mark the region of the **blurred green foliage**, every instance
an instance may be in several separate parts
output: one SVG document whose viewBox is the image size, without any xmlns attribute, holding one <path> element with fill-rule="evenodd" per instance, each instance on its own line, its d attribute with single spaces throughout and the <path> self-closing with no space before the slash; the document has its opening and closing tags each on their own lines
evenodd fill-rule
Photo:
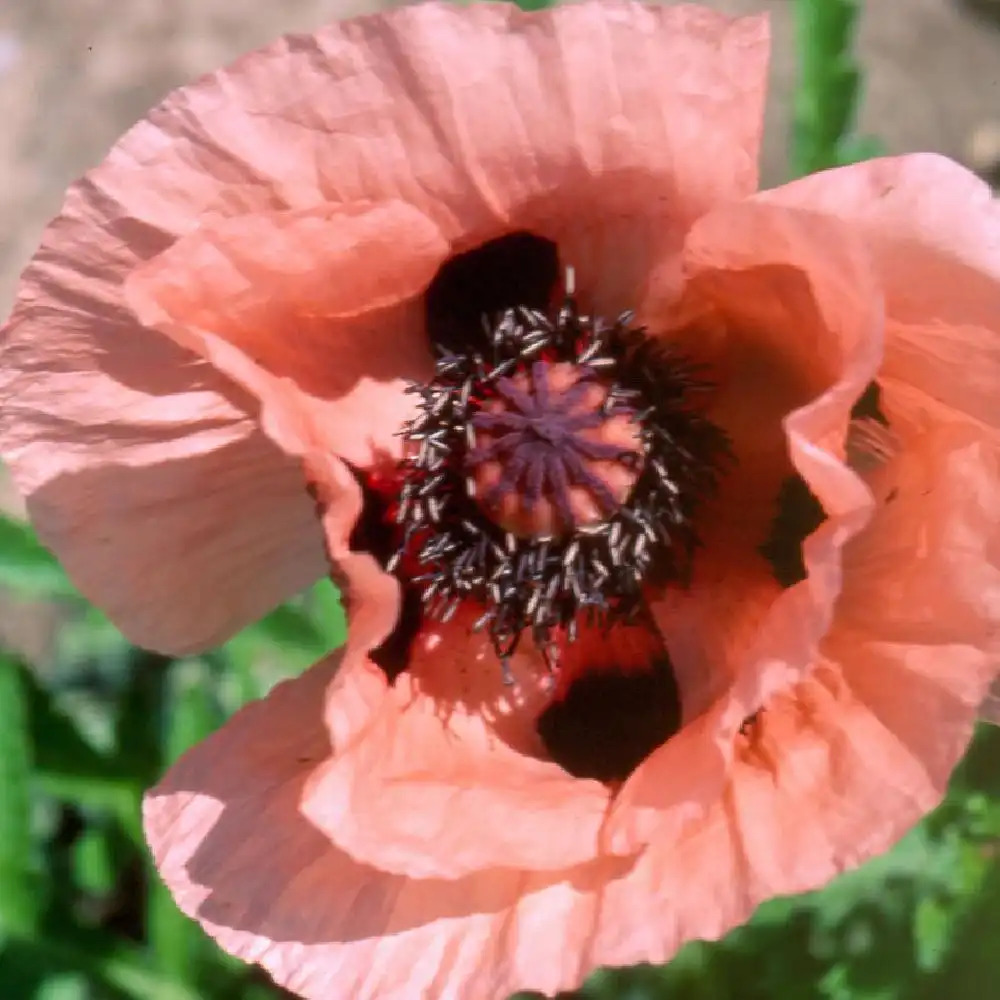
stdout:
<svg viewBox="0 0 1000 1000">
<path fill-rule="evenodd" d="M 54 623 L 49 650 L 32 664 L 0 648 L 0 999 L 5 1000 L 262 1000 L 284 996 L 259 973 L 221 953 L 195 924 L 180 914 L 152 870 L 142 841 L 140 797 L 170 763 L 248 700 L 260 697 L 280 679 L 298 673 L 342 642 L 345 625 L 339 599 L 326 582 L 249 628 L 210 656 L 174 660 L 133 649 L 99 613 L 86 605 L 26 524 L 0 516 L 0 583 L 8 610 L 41 602 Z M 691 943 L 666 967 L 597 972 L 576 1000 L 929 1000 L 993 998 L 1000 979 L 1000 788 L 1000 730 L 982 730 L 954 779 L 946 802 L 891 852 L 809 896 L 771 901 L 720 943 Z M 862 76 L 851 51 L 859 3 L 848 0 L 793 0 L 798 64 L 790 169 L 796 176 L 877 154 L 878 144 L 853 132 Z M 547 0 L 520 0 L 528 10 L 547 5 Z"/>
</svg>

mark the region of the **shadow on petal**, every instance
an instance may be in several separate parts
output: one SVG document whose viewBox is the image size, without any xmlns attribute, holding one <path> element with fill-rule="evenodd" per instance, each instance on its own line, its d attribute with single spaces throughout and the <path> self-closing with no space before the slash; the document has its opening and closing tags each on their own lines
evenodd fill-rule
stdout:
<svg viewBox="0 0 1000 1000">
<path fill-rule="evenodd" d="M 925 403 L 913 394 L 889 388 L 885 407 L 903 447 L 878 473 L 878 491 L 886 496 L 868 528 L 845 550 L 845 587 L 832 630 L 824 645 L 827 655 L 839 664 L 846 682 L 925 768 L 940 794 L 971 736 L 974 716 L 996 676 L 1000 644 L 1000 450 L 984 441 L 982 429 L 972 420 L 926 424 Z"/>
<path fill-rule="evenodd" d="M 357 859 L 417 878 L 456 878 L 480 869 L 513 867 L 529 870 L 557 870 L 589 860 L 598 852 L 598 834 L 611 798 L 610 790 L 598 781 L 576 779 L 548 759 L 533 726 L 548 697 L 541 658 L 519 653 L 511 659 L 512 684 L 506 685 L 488 637 L 467 633 L 467 622 L 421 632 L 408 667 L 391 686 L 370 662 L 348 661 L 327 694 L 327 722 L 338 753 L 316 768 L 306 787 L 301 809 L 317 827 Z"/>
<path fill-rule="evenodd" d="M 888 848 L 941 798 L 922 766 L 844 682 L 837 667 L 820 658 L 810 674 L 781 692 L 733 738 L 724 781 L 698 817 L 679 828 L 668 814 L 627 879 L 609 884 L 604 899 L 606 914 L 628 911 L 643 926 L 658 927 L 661 939 L 644 943 L 648 960 L 661 962 L 672 955 L 668 942 L 695 938 L 712 939 L 747 919 L 762 900 L 816 889 L 841 872 Z M 618 939 L 613 919 L 600 924 L 594 946 L 599 951 L 631 945 Z"/>
<path fill-rule="evenodd" d="M 881 377 L 919 387 L 951 410 L 964 413 L 996 431 L 1000 425 L 997 397 L 1000 374 L 1000 254 L 996 236 L 1000 223 L 1000 204 L 986 183 L 961 165 L 936 154 L 916 154 L 874 160 L 816 174 L 760 194 L 755 200 L 805 209 L 845 220 L 868 246 L 886 301 L 887 327 L 885 362 Z"/>
<path fill-rule="evenodd" d="M 411 643 L 404 670 L 390 681 L 367 655 L 390 635 L 401 611 L 398 581 L 382 571 L 372 555 L 348 551 L 345 531 L 355 519 L 359 497 L 344 463 L 325 453 L 315 453 L 306 462 L 322 518 L 335 575 L 344 590 L 349 626 L 344 665 L 326 693 L 325 723 L 337 753 L 316 768 L 305 790 L 302 809 L 312 822 L 356 858 L 412 877 L 455 877 L 484 868 L 560 869 L 593 857 L 611 792 L 601 782 L 578 780 L 547 759 L 534 725 L 550 695 L 547 670 L 540 656 L 528 642 L 510 660 L 508 685 L 488 636 L 470 631 L 478 611 L 464 606 L 450 623 L 422 626 Z"/>
</svg>

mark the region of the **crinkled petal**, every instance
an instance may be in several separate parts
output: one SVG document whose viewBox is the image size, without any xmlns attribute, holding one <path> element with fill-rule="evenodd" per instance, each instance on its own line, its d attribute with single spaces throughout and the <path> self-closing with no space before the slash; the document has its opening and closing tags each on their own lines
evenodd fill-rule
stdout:
<svg viewBox="0 0 1000 1000">
<path fill-rule="evenodd" d="M 177 654 L 215 645 L 324 573 L 321 538 L 296 465 L 278 452 L 258 428 L 256 403 L 208 365 L 137 323 L 122 301 L 122 281 L 136 264 L 160 252 L 190 220 L 182 214 L 159 227 L 139 221 L 146 203 L 157 196 L 136 182 L 121 201 L 114 193 L 125 171 L 113 158 L 70 191 L 60 217 L 46 230 L 39 253 L 25 273 L 15 309 L 0 338 L 0 447 L 42 540 L 57 553 L 77 586 L 137 644 Z"/>
<path fill-rule="evenodd" d="M 732 752 L 732 734 L 774 694 L 799 680 L 812 666 L 841 588 L 842 547 L 865 525 L 874 504 L 869 489 L 846 463 L 844 446 L 852 406 L 875 375 L 881 358 L 882 303 L 864 247 L 838 222 L 808 212 L 747 203 L 716 210 L 693 228 L 685 255 L 688 283 L 678 314 L 713 324 L 718 334 L 712 366 L 720 383 L 710 414 L 731 436 L 736 464 L 703 524 L 704 551 L 696 557 L 695 578 L 688 594 L 665 594 L 650 604 L 675 663 L 687 718 L 708 711 L 697 725 L 657 750 L 631 777 L 618 797 L 607 832 L 609 846 L 621 853 L 688 820 L 719 792 Z M 826 510 L 827 520 L 803 545 L 807 579 L 781 593 L 757 551 L 767 537 L 781 482 L 794 472 L 800 474 Z"/>
<path fill-rule="evenodd" d="M 126 294 L 140 319 L 200 353 L 262 400 L 264 426 L 284 450 L 301 455 L 314 448 L 326 450 L 364 469 L 400 457 L 398 428 L 413 412 L 413 398 L 403 392 L 408 382 L 425 380 L 432 372 L 431 358 L 422 334 L 422 316 L 417 299 L 447 256 L 448 246 L 435 225 L 413 208 L 397 201 L 374 205 L 330 206 L 209 220 L 128 278 Z"/>
<path fill-rule="evenodd" d="M 888 848 L 934 803 L 920 767 L 832 668 L 820 665 L 808 676 L 778 695 L 744 733 L 731 736 L 729 777 L 700 820 L 671 835 L 667 828 L 653 840 L 627 878 L 610 882 L 602 896 L 602 919 L 592 941 L 600 960 L 616 964 L 668 960 L 689 939 L 713 939 L 746 920 L 763 900 L 818 888 L 842 870 Z"/>
<path fill-rule="evenodd" d="M 761 900 L 817 888 L 841 871 L 887 849 L 941 799 L 944 782 L 967 743 L 977 693 L 983 689 L 965 655 L 954 658 L 940 680 L 925 684 L 932 669 L 929 650 L 912 673 L 892 668 L 878 650 L 857 648 L 849 635 L 840 649 L 827 642 L 808 676 L 772 698 L 764 710 L 733 738 L 727 779 L 699 819 L 678 830 L 663 825 L 627 879 L 610 882 L 603 896 L 603 920 L 593 941 L 602 962 L 667 961 L 683 940 L 715 937 L 748 918 Z M 854 689 L 861 678 L 882 689 L 880 698 Z M 905 694 L 919 673 L 925 676 L 913 704 Z M 840 664 L 827 658 L 839 650 L 847 654 Z M 921 706 L 917 716 L 906 719 L 910 704 Z M 651 930 L 637 935 L 630 920 Z M 879 680 L 878 672 L 888 665 L 891 673 Z"/>
<path fill-rule="evenodd" d="M 805 207 L 844 219 L 869 246 L 886 299 L 886 354 L 879 381 L 914 386 L 949 409 L 964 413 L 996 431 L 1000 428 L 1000 205 L 985 182 L 952 161 L 936 155 L 920 154 L 867 162 L 817 174 L 760 195 L 761 200 L 784 205 Z"/>
<path fill-rule="evenodd" d="M 339 589 L 350 625 L 343 651 L 347 657 L 363 657 L 386 640 L 399 620 L 401 605 L 401 587 L 396 577 L 386 573 L 373 555 L 364 551 L 353 551 L 349 545 L 362 511 L 363 495 L 355 477 L 342 460 L 321 448 L 306 453 L 302 463 L 310 494 L 315 502 L 315 513 L 321 523 L 332 576 Z"/>
<path fill-rule="evenodd" d="M 992 334 L 997 243 L 978 221 L 996 209 L 966 175 L 935 160 L 924 164 L 952 196 L 963 190 L 969 200 L 951 200 L 949 213 L 921 200 L 880 219 L 877 199 L 857 216 L 873 222 L 865 236 L 886 304 L 886 359 L 878 377 L 893 447 L 881 448 L 859 467 L 872 507 L 869 521 L 840 543 L 840 562 L 822 558 L 821 538 L 844 513 L 830 508 L 828 494 L 816 491 L 831 517 L 804 545 L 811 584 L 818 568 L 827 570 L 817 594 L 839 592 L 831 619 L 800 680 L 763 694 L 758 710 L 727 740 L 728 725 L 717 727 L 696 756 L 704 770 L 721 756 L 730 763 L 718 797 L 701 815 L 678 832 L 678 808 L 662 811 L 659 827 L 653 813 L 639 811 L 651 843 L 638 870 L 649 865 L 662 885 L 698 867 L 685 845 L 713 836 L 724 890 L 717 898 L 745 914 L 762 898 L 805 890 L 887 848 L 942 799 L 950 774 L 968 745 L 976 713 L 996 675 L 1000 644 L 1000 459 L 992 411 L 979 388 L 997 384 Z M 951 355 L 944 332 L 926 325 L 928 315 L 979 328 L 978 351 L 961 359 Z M 671 744 L 640 770 L 622 797 L 639 799 Z M 624 884 L 610 886 L 605 905 L 635 903 Z M 955 390 L 970 361 L 979 366 L 966 397 Z M 960 248 L 953 220 L 964 211 L 971 245 Z M 904 283 L 898 269 L 905 260 L 920 277 L 919 288 Z M 782 605 L 803 583 L 780 596 L 762 627 L 761 639 Z M 723 701 L 693 725 L 708 735 L 715 710 L 724 718 Z M 889 172 L 919 177 L 922 164 L 897 165 Z M 824 190 L 826 177 L 804 182 L 798 193 Z M 859 170 L 858 179 L 886 176 L 884 167 Z M 912 297 L 923 300 L 924 316 L 905 310 Z M 659 848 L 672 836 L 679 847 L 667 857 Z M 837 195 L 825 207 L 852 205 L 851 198 Z M 755 703 L 745 697 L 733 699 L 741 712 Z M 895 189 L 888 184 L 873 189 L 890 199 Z M 795 465 L 816 489 L 807 467 Z M 786 421 L 791 432 L 802 409 Z M 650 908 L 648 920 L 665 919 Z M 806 197 L 796 207 L 816 205 Z"/>
<path fill-rule="evenodd" d="M 843 549 L 843 587 L 831 626 L 805 679 L 771 695 L 731 742 L 735 752 L 722 795 L 690 830 L 692 839 L 716 829 L 736 859 L 748 906 L 761 898 L 809 889 L 892 845 L 914 822 L 940 802 L 953 769 L 968 745 L 976 711 L 997 669 L 996 616 L 1000 601 L 1000 536 L 996 512 L 1000 503 L 1000 461 L 996 452 L 984 452 L 972 425 L 926 425 L 906 403 L 887 394 L 884 406 L 902 445 L 898 454 L 872 478 L 875 494 L 893 499 L 881 503 L 869 523 Z"/>
<path fill-rule="evenodd" d="M 826 655 L 839 663 L 846 681 L 925 771 L 927 786 L 939 800 L 950 775 L 967 746 L 977 710 L 987 694 L 1000 664 L 1000 447 L 995 440 L 984 440 L 979 423 L 950 417 L 939 410 L 930 416 L 918 391 L 887 386 L 881 403 L 900 445 L 898 452 L 871 476 L 882 501 L 870 525 L 845 551 L 845 585 L 832 629 L 824 645 Z"/>
<path fill-rule="evenodd" d="M 44 538 L 58 552 L 78 585 L 138 643 L 181 652 L 216 643 L 319 575 L 324 564 L 306 499 L 298 493 L 297 470 L 262 442 L 251 403 L 213 370 L 219 364 L 259 395 L 286 402 L 266 413 L 269 434 L 280 441 L 308 436 L 313 428 L 287 416 L 298 385 L 277 371 L 256 372 L 256 357 L 199 329 L 169 332 L 212 357 L 213 366 L 199 364 L 141 327 L 124 307 L 121 287 L 129 271 L 220 216 L 254 228 L 253 216 L 402 201 L 435 222 L 450 243 L 470 246 L 520 227 L 556 238 L 587 280 L 600 273 L 608 304 L 633 300 L 653 260 L 709 205 L 750 192 L 755 185 L 767 49 L 766 24 L 758 18 L 733 21 L 699 8 L 587 3 L 529 15 L 507 5 L 455 6 L 432 3 L 287 38 L 171 95 L 117 144 L 105 162 L 74 188 L 27 275 L 4 340 L 0 445 Z M 352 399 L 349 423 L 370 403 L 388 422 L 400 413 L 397 372 L 378 371 Z M 419 329 L 419 303 L 411 301 L 338 331 L 350 342 L 364 341 L 389 327 L 400 333 Z M 323 331 L 311 328 L 281 360 L 347 361 L 345 352 L 307 352 Z M 581 222 L 580 205 L 606 204 L 601 224 Z M 343 446 L 354 457 L 378 444 L 359 435 Z M 402 352 L 400 370 L 415 359 L 412 345 Z M 270 348 L 289 332 L 272 328 Z"/>
<path fill-rule="evenodd" d="M 995 262 L 988 237 L 976 241 L 978 222 L 969 221 L 976 252 L 959 262 L 946 237 L 931 239 L 933 217 L 946 231 L 945 218 L 921 203 L 924 222 L 907 234 L 910 219 L 887 217 L 869 230 L 861 228 L 886 305 L 886 358 L 878 377 L 888 429 L 863 463 L 854 462 L 869 498 L 870 518 L 859 530 L 834 535 L 839 513 L 799 460 L 796 464 L 831 516 L 803 547 L 810 579 L 780 596 L 763 624 L 761 636 L 796 592 L 817 583 L 813 595 L 839 595 L 812 656 L 798 659 L 809 669 L 801 683 L 759 691 L 759 710 L 748 717 L 733 745 L 741 750 L 729 768 L 730 807 L 723 821 L 752 877 L 771 868 L 766 895 L 780 890 L 775 873 L 797 871 L 816 882 L 892 843 L 917 818 L 940 801 L 952 770 L 967 746 L 976 712 L 996 676 L 1000 639 L 1000 451 L 990 412 L 977 387 L 998 383 L 991 338 L 990 286 L 996 285 Z M 794 806 L 794 825 L 771 800 L 759 808 L 754 800 L 774 783 L 771 774 L 760 780 L 738 762 L 788 712 L 814 717 L 816 683 L 836 693 L 837 724 L 853 731 L 846 742 L 831 730 L 810 751 L 828 773 L 816 786 L 824 794 Z M 945 335 L 926 326 L 927 315 L 979 326 L 976 376 L 967 397 L 954 390 L 968 361 L 949 356 Z M 750 756 L 767 769 L 784 760 L 808 762 L 810 752 L 782 742 L 781 748 Z M 727 756 L 731 717 L 703 748 L 701 760 L 711 762 Z M 639 800 L 670 744 L 638 773 L 625 793 Z M 677 816 L 642 813 L 651 838 L 677 830 Z M 912 292 L 899 280 L 897 254 L 921 274 L 921 290 Z M 924 318 L 906 311 L 910 295 L 924 297 Z M 978 186 L 965 184 L 965 193 L 975 197 L 962 208 L 984 207 Z M 727 710 L 724 701 L 696 723 L 709 732 L 706 719 Z M 733 699 L 739 712 L 755 703 L 744 696 Z M 839 549 L 839 561 L 823 557 L 823 535 L 829 552 Z M 800 410 L 786 421 L 791 432 L 799 422 Z"/>
<path fill-rule="evenodd" d="M 710 206 L 755 190 L 768 48 L 764 18 L 733 20 L 696 6 L 665 7 L 593 2 L 527 14 L 509 4 L 466 6 L 430 3 L 326 27 L 312 36 L 288 37 L 172 95 L 122 147 L 153 176 L 168 145 L 188 152 L 189 168 L 235 173 L 270 187 L 276 209 L 402 202 L 436 223 L 444 237 L 460 251 L 521 228 L 554 240 L 602 311 L 615 313 L 636 301 L 652 261 L 677 250 L 686 227 Z M 163 210 L 169 210 L 184 177 L 175 171 L 162 187 Z M 228 216 L 242 214 L 239 191 L 216 211 Z M 599 205 L 598 215 L 580 209 Z"/>
<path fill-rule="evenodd" d="M 118 142 L 103 168 L 102 187 L 118 204 L 134 204 L 137 185 L 144 190 L 140 221 L 165 232 L 187 232 L 205 211 L 230 216 L 331 204 L 403 200 L 441 223 L 444 232 L 471 240 L 510 222 L 515 208 L 540 204 L 568 183 L 610 174 L 621 181 L 654 176 L 666 182 L 659 198 L 682 203 L 672 210 L 690 222 L 710 206 L 755 191 L 768 61 L 768 27 L 766 17 L 731 18 L 697 5 L 647 5 L 619 0 L 585 2 L 528 13 L 509 3 L 466 5 L 431 2 L 331 24 L 313 34 L 288 36 L 172 93 Z M 627 184 L 612 185 L 624 198 Z"/>
</svg>

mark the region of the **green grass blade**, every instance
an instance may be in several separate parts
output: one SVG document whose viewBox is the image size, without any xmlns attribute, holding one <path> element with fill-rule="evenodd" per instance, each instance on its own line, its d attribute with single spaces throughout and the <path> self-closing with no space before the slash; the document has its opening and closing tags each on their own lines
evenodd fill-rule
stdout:
<svg viewBox="0 0 1000 1000">
<path fill-rule="evenodd" d="M 798 74 L 793 106 L 792 171 L 798 176 L 876 155 L 882 150 L 872 139 L 860 139 L 853 134 L 862 85 L 862 74 L 853 54 L 854 35 L 860 8 L 859 0 L 794 0 L 793 6 Z"/>
<path fill-rule="evenodd" d="M 9 933 L 30 933 L 38 923 L 41 913 L 40 889 L 32 827 L 32 761 L 28 701 L 22 677 L 24 667 L 8 654 L 0 654 L 0 930 Z"/>
<path fill-rule="evenodd" d="M 48 688 L 44 686 L 32 671 L 22 668 L 20 677 L 25 694 L 30 736 L 34 747 L 36 769 L 40 771 L 70 779 L 106 781 L 125 777 L 125 772 L 118 765 L 98 751 L 82 733 L 72 718 L 59 707 Z"/>
<path fill-rule="evenodd" d="M 115 720 L 115 740 L 118 758 L 130 773 L 144 786 L 152 785 L 163 772 L 165 763 L 162 746 L 163 710 L 166 699 L 166 687 L 173 660 L 168 657 L 134 648 L 128 655 L 126 685 L 120 700 Z"/>
<path fill-rule="evenodd" d="M 167 680 L 164 713 L 165 722 L 163 756 L 171 764 L 188 749 L 204 739 L 222 723 L 223 719 L 213 688 L 213 680 L 207 665 L 199 661 L 175 662 Z M 196 985 L 201 978 L 200 973 L 212 954 L 212 945 L 195 922 L 181 913 L 155 871 L 150 867 L 147 903 L 147 935 L 160 970 L 170 978 Z"/>
<path fill-rule="evenodd" d="M 330 581 L 324 579 L 302 596 L 281 606 L 241 634 L 251 639 L 260 646 L 262 652 L 269 650 L 283 652 L 301 651 L 311 663 L 341 645 L 346 639 L 346 620 L 338 592 Z"/>
<path fill-rule="evenodd" d="M 74 886 L 90 896 L 107 897 L 113 890 L 117 880 L 121 861 L 118 839 L 113 829 L 109 829 L 109 824 L 92 821 L 72 846 L 73 882 Z"/>
<path fill-rule="evenodd" d="M 0 935 L 0 996 L 7 1000 L 38 1000 L 46 995 L 48 984 L 59 977 L 64 970 L 53 969 L 49 956 L 40 948 L 25 948 L 18 940 L 4 940 Z M 90 990 L 77 993 L 77 1000 L 90 1000 Z M 106 1000 L 118 1000 L 119 995 Z"/>
</svg>

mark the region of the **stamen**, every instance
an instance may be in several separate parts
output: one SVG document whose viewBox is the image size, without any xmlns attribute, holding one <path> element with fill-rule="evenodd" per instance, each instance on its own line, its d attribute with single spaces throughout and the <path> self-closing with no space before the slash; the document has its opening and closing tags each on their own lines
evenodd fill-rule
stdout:
<svg viewBox="0 0 1000 1000">
<path fill-rule="evenodd" d="M 410 388 L 418 400 L 418 414 L 402 432 L 408 446 L 394 518 L 400 544 L 388 563 L 394 572 L 403 572 L 420 592 L 425 615 L 451 619 L 461 601 L 472 600 L 485 606 L 472 628 L 488 631 L 499 658 L 511 655 L 526 630 L 541 649 L 551 649 L 555 634 L 572 641 L 584 612 L 588 627 L 600 628 L 634 618 L 646 580 L 685 582 L 695 545 L 694 517 L 701 502 L 713 492 L 728 450 L 724 435 L 696 411 L 691 396 L 705 388 L 693 367 L 639 329 L 630 328 L 628 313 L 612 323 L 581 315 L 572 297 L 575 276 L 566 274 L 567 298 L 552 318 L 534 308 L 512 306 L 483 322 L 487 355 L 441 350 L 432 382 Z"/>
</svg>

